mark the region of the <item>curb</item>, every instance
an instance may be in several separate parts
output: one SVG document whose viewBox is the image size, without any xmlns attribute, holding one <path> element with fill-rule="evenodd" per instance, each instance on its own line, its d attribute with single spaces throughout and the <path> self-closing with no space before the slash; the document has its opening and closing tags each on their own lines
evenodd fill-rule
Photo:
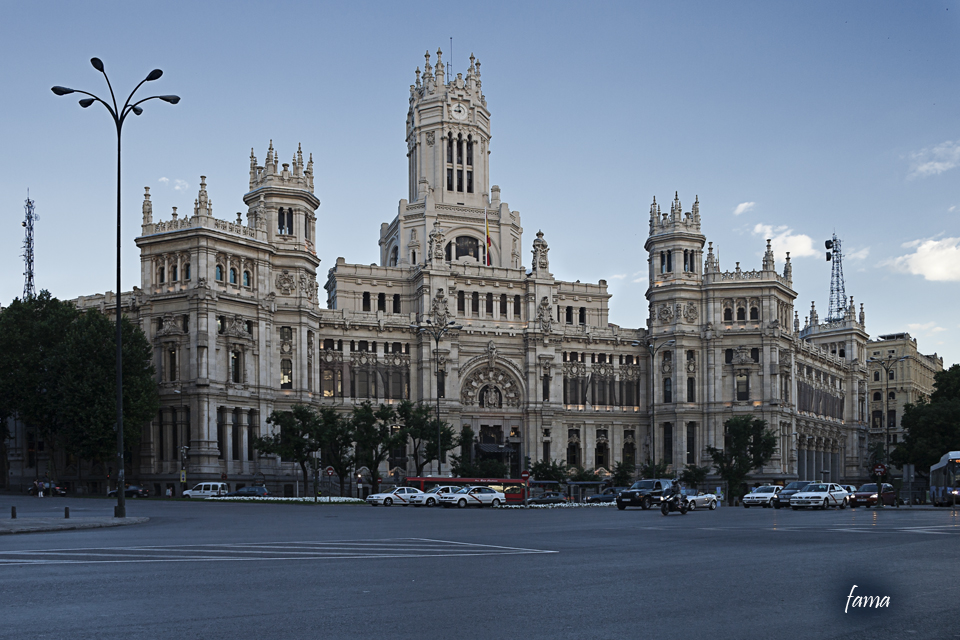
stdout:
<svg viewBox="0 0 960 640">
<path fill-rule="evenodd" d="M 57 518 L 19 518 L 0 521 L 0 535 L 62 531 L 105 528 L 141 524 L 150 520 L 146 517 L 131 517 L 123 518 L 102 517 L 98 518 L 73 518 L 69 519 Z"/>
</svg>

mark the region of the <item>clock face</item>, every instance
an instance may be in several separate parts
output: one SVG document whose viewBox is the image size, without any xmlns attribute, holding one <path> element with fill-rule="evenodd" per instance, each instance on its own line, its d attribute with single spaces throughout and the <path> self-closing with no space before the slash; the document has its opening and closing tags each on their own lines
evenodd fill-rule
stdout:
<svg viewBox="0 0 960 640">
<path fill-rule="evenodd" d="M 457 120 L 461 121 L 466 119 L 467 115 L 467 109 L 463 105 L 458 103 L 452 107 L 451 112 L 452 117 Z"/>
</svg>

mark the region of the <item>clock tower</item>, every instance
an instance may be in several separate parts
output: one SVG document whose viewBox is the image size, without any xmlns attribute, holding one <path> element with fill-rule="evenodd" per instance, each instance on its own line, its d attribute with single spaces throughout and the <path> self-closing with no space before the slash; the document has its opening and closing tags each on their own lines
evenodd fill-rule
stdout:
<svg viewBox="0 0 960 640">
<path fill-rule="evenodd" d="M 520 268 L 521 230 L 519 216 L 500 200 L 500 188 L 489 181 L 490 114 L 481 87 L 480 62 L 472 54 L 466 74 L 458 73 L 448 81 L 446 66 L 438 49 L 434 67 L 429 51 L 425 55 L 424 69 L 416 69 L 416 83 L 411 85 L 406 125 L 408 168 L 408 199 L 401 200 L 397 218 L 381 227 L 381 265 L 424 264 L 429 258 L 435 263 L 437 253 L 428 246 L 435 226 L 443 233 L 442 262 L 473 261 L 485 266 Z"/>
</svg>

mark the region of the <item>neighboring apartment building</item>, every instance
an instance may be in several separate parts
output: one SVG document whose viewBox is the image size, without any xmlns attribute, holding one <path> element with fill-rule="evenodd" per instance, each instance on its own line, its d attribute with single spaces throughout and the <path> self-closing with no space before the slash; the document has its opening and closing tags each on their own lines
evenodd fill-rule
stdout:
<svg viewBox="0 0 960 640">
<path fill-rule="evenodd" d="M 667 214 L 653 201 L 647 240 L 650 312 L 643 328 L 622 328 L 609 322 L 607 283 L 564 282 L 552 276 L 545 233 L 537 232 L 525 265 L 520 214 L 502 200 L 500 187 L 490 184 L 490 114 L 481 87 L 479 60 L 448 83 L 439 53 L 434 67 L 428 58 L 411 89 L 406 128 L 409 185 L 395 217 L 379 228 L 380 264 L 362 266 L 337 257 L 322 280 L 317 247 L 333 247 L 336 240 L 318 233 L 313 161 L 299 150 L 284 164 L 271 143 L 262 165 L 251 151 L 245 221 L 216 219 L 204 177 L 191 216 L 155 217 L 148 188 L 144 196 L 141 235 L 141 287 L 121 296 L 125 313 L 140 323 L 154 349 L 162 409 L 145 431 L 128 476 L 158 491 L 180 490 L 178 476 L 183 456 L 189 481 L 226 478 L 232 487 L 264 480 L 272 488 L 289 491 L 298 475 L 294 464 L 258 454 L 254 439 L 270 430 L 265 418 L 296 403 L 349 409 L 359 402 L 394 403 L 406 398 L 440 406 L 441 417 L 458 431 L 468 424 L 479 438 L 475 455 L 501 458 L 517 476 L 524 458 L 557 460 L 607 471 L 620 460 L 635 465 L 653 454 L 676 470 L 687 464 L 708 465 L 707 445 L 723 447 L 723 422 L 737 414 L 765 418 L 779 439 L 776 454 L 754 480 L 826 479 L 855 481 L 865 475 L 867 426 L 867 336 L 863 309 L 856 315 L 852 299 L 841 322 L 820 323 L 814 307 L 801 329 L 789 257 L 778 272 L 769 241 L 759 270 L 724 269 L 702 232 L 699 200 L 686 212 L 676 194 Z M 21 426 L 10 444 L 11 476 L 23 481 L 47 470 Z M 57 471 L 67 483 L 102 492 L 106 468 L 72 463 Z M 78 306 L 112 313 L 114 293 L 77 299 Z M 406 451 L 397 451 L 383 471 L 412 472 Z M 438 343 L 419 328 L 452 322 L 456 324 Z"/>
<path fill-rule="evenodd" d="M 921 398 L 929 397 L 934 390 L 934 375 L 943 369 L 943 359 L 936 354 L 926 355 L 919 352 L 916 340 L 907 332 L 879 336 L 866 345 L 868 358 L 877 361 L 868 361 L 868 388 L 871 437 L 876 441 L 885 442 L 891 452 L 904 437 L 901 422 L 905 405 L 917 403 Z"/>
</svg>

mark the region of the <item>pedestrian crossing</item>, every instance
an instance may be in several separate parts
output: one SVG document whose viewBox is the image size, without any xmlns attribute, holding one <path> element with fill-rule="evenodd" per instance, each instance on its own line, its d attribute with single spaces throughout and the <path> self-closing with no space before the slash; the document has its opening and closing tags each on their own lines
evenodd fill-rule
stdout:
<svg viewBox="0 0 960 640">
<path fill-rule="evenodd" d="M 101 563 L 219 562 L 270 561 L 352 560 L 382 558 L 408 558 L 461 557 L 559 553 L 555 551 L 420 538 L 400 538 L 377 540 L 279 542 L 263 542 L 224 544 L 144 546 L 0 551 L 0 566 Z"/>
</svg>

